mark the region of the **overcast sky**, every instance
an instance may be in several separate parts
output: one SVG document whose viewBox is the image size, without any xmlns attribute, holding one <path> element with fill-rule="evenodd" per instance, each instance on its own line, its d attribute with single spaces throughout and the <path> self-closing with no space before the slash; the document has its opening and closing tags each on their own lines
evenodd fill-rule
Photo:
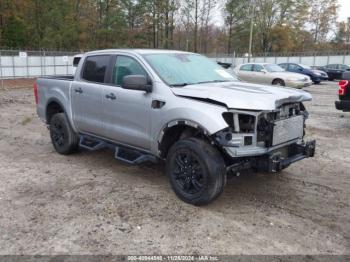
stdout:
<svg viewBox="0 0 350 262">
<path fill-rule="evenodd" d="M 338 20 L 341 21 L 343 21 L 347 19 L 347 17 L 350 17 L 350 0 L 338 0 L 340 6 L 339 11 L 339 16 Z"/>
</svg>

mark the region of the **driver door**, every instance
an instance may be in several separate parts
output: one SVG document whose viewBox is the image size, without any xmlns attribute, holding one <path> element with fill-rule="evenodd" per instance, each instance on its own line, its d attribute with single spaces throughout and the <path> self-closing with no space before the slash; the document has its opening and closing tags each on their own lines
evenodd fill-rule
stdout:
<svg viewBox="0 0 350 262">
<path fill-rule="evenodd" d="M 104 86 L 103 95 L 103 123 L 104 137 L 105 137 L 121 144 L 125 144 L 144 149 L 149 151 L 152 139 L 150 132 L 150 115 L 152 100 L 152 93 L 147 93 L 143 91 L 135 90 L 130 90 L 122 88 L 121 85 L 124 77 L 128 75 L 145 75 L 148 79 L 148 74 L 141 64 L 134 57 L 123 55 L 117 55 L 113 68 L 109 85 Z"/>
</svg>

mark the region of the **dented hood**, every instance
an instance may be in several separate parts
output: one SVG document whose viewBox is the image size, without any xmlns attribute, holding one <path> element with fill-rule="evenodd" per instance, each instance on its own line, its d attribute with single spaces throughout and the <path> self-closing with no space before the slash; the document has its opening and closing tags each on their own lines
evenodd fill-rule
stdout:
<svg viewBox="0 0 350 262">
<path fill-rule="evenodd" d="M 175 95 L 189 98 L 206 100 L 225 104 L 228 108 L 252 110 L 275 110 L 283 104 L 286 103 L 308 101 L 312 99 L 311 95 L 305 91 L 284 87 L 267 86 L 247 83 L 236 81 L 237 82 L 210 83 L 191 85 L 180 87 L 173 87 L 171 89 Z"/>
</svg>

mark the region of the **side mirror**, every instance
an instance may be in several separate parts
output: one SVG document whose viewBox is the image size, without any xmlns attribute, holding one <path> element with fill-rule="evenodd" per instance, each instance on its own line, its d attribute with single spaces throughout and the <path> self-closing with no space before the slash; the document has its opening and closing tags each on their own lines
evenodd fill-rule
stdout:
<svg viewBox="0 0 350 262">
<path fill-rule="evenodd" d="M 142 75 L 127 75 L 129 76 L 124 76 L 123 78 L 121 87 L 125 89 L 136 90 L 148 92 L 151 92 L 152 90 L 152 85 L 149 84 L 146 77 Z"/>
</svg>

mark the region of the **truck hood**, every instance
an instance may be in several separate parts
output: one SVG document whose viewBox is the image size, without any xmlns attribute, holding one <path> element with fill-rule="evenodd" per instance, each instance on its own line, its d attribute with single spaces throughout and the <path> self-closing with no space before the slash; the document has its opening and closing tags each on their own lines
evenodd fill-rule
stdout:
<svg viewBox="0 0 350 262">
<path fill-rule="evenodd" d="M 178 96 L 216 103 L 224 104 L 229 108 L 234 109 L 257 110 L 275 110 L 283 104 L 296 102 L 309 101 L 313 98 L 311 95 L 305 91 L 284 87 L 267 86 L 234 81 L 236 82 L 212 83 L 189 85 L 182 87 L 175 87 L 171 88 L 173 93 Z"/>
</svg>

